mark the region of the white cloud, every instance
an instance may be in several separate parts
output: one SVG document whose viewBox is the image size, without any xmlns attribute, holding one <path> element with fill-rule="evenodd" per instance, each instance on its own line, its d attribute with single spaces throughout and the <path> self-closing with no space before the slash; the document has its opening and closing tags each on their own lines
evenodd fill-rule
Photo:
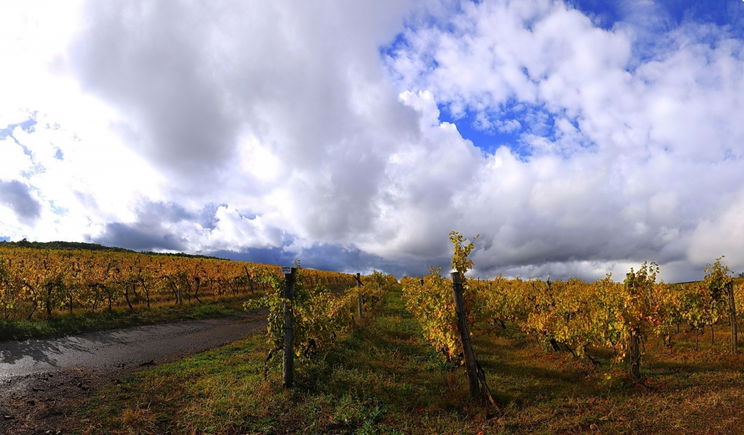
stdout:
<svg viewBox="0 0 744 435">
<path fill-rule="evenodd" d="M 744 239 L 744 189 L 739 194 L 733 197 L 731 202 L 722 208 L 720 212 L 707 219 L 701 221 L 692 233 L 688 251 L 690 260 L 699 265 L 712 263 L 715 258 L 725 255 L 724 262 L 738 269 L 744 269 L 744 249 L 741 244 Z"/>
<path fill-rule="evenodd" d="M 238 251 L 247 246 L 254 247 L 280 247 L 282 242 L 282 235 L 280 229 L 269 227 L 261 216 L 249 217 L 241 215 L 239 211 L 229 206 L 221 206 L 216 210 L 215 217 L 217 221 L 215 227 L 206 234 L 207 240 L 199 241 L 199 246 L 206 250 L 229 250 Z"/>
<path fill-rule="evenodd" d="M 390 0 L 363 4 L 273 2 L 212 4 L 132 2 L 89 2 L 82 4 L 5 3 L 0 7 L 1 49 L 17 61 L 0 67 L 0 128 L 34 117 L 37 123 L 32 133 L 16 128 L 13 135 L 30 151 L 30 157 L 9 137 L 0 140 L 0 181 L 18 180 L 29 186 L 42 208 L 34 224 L 19 222 L 12 210 L 0 206 L 0 236 L 82 240 L 88 238 L 192 250 L 274 248 L 288 244 L 297 251 L 324 243 L 356 248 L 389 261 L 416 262 L 446 259 L 448 230 L 482 234 L 475 260 L 483 273 L 601 276 L 647 259 L 670 265 L 670 279 L 694 277 L 702 263 L 725 253 L 733 266 L 744 267 L 744 251 L 736 245 L 744 171 L 743 43 L 720 28 L 689 23 L 660 35 L 662 24 L 631 17 L 608 30 L 599 29 L 589 17 L 558 0 L 488 1 L 477 3 L 428 2 L 424 6 Z M 453 117 L 471 116 L 481 128 L 518 135 L 520 140 L 486 153 L 462 137 L 455 124 L 442 122 L 441 106 Z M 381 51 L 403 30 L 403 43 Z M 651 47 L 646 43 L 651 33 L 659 38 Z"/>
<path fill-rule="evenodd" d="M 595 27 L 587 17 L 560 2 L 528 1 L 467 3 L 460 14 L 445 25 L 408 29 L 405 40 L 387 60 L 402 90 L 425 92 L 456 116 L 471 111 L 478 120 L 486 118 L 499 122 L 513 103 L 544 108 L 556 121 L 545 131 L 544 120 L 523 118 L 526 130 L 521 139 L 532 155 L 521 161 L 503 148 L 480 166 L 478 180 L 460 193 L 459 204 L 465 204 L 464 219 L 451 221 L 453 226 L 466 232 L 482 234 L 484 249 L 476 255 L 483 269 L 521 264 L 539 269 L 550 263 L 553 269 L 583 261 L 597 261 L 611 269 L 614 262 L 629 263 L 646 259 L 675 264 L 676 276 L 691 276 L 699 270 L 695 242 L 688 250 L 689 238 L 701 219 L 716 219 L 720 207 L 732 198 L 744 180 L 742 122 L 744 111 L 740 103 L 743 41 L 732 39 L 721 29 L 688 24 L 671 32 L 650 59 L 635 58 L 632 50 L 640 32 L 639 24 L 623 23 L 608 31 Z M 715 250 L 743 252 L 725 239 L 725 231 L 736 231 L 729 220 L 718 220 L 718 233 L 705 232 L 708 249 L 701 256 L 711 256 Z M 737 267 L 744 267 L 735 255 L 727 258 Z M 688 261 L 688 272 L 679 267 L 679 261 Z M 581 275 L 591 269 L 574 268 Z M 530 121 L 538 132 L 530 132 Z"/>
</svg>

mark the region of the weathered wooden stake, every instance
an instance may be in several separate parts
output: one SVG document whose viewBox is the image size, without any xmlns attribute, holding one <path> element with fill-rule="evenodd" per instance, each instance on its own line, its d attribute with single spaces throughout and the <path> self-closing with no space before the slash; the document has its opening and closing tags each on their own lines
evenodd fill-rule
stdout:
<svg viewBox="0 0 744 435">
<path fill-rule="evenodd" d="M 293 385 L 293 364 L 294 360 L 293 337 L 294 333 L 293 326 L 293 314 L 292 303 L 294 299 L 294 289 L 295 285 L 297 268 L 294 267 L 290 268 L 283 268 L 285 280 L 284 293 L 283 297 L 289 301 L 284 303 L 284 335 L 283 370 L 283 386 L 290 389 Z"/>
<path fill-rule="evenodd" d="M 729 309 L 731 332 L 730 349 L 732 353 L 737 353 L 737 325 L 736 310 L 733 287 L 733 283 L 729 283 L 726 290 L 728 295 L 729 303 Z"/>
<path fill-rule="evenodd" d="M 252 295 L 254 292 L 254 284 L 250 273 L 246 266 L 243 267 L 245 273 L 250 292 Z"/>
<path fill-rule="evenodd" d="M 628 356 L 629 372 L 630 377 L 633 382 L 641 382 L 643 379 L 640 371 L 641 357 L 641 351 L 640 347 L 641 339 L 640 331 L 631 331 L 629 339 L 629 352 Z"/>
<path fill-rule="evenodd" d="M 453 294 L 459 331 L 463 348 L 463 352 L 465 364 L 469 380 L 470 392 L 471 396 L 476 399 L 482 401 L 487 401 L 496 407 L 496 405 L 486 381 L 485 376 L 477 361 L 470 337 L 469 329 L 465 312 L 465 304 L 463 294 L 463 287 L 461 274 L 457 270 L 451 273 L 453 284 Z"/>
</svg>

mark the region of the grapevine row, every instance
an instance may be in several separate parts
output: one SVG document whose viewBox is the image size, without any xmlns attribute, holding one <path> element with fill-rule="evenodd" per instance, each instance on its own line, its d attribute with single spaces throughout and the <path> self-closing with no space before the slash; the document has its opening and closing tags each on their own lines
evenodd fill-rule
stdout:
<svg viewBox="0 0 744 435">
<path fill-rule="evenodd" d="M 280 267 L 251 263 L 205 258 L 182 257 L 122 252 L 17 248 L 1 247 L 0 252 L 0 316 L 5 320 L 21 320 L 44 316 L 51 317 L 61 311 L 94 311 L 123 306 L 133 310 L 136 305 L 145 305 L 169 303 L 179 304 L 192 301 L 200 302 L 204 299 L 243 295 L 267 291 L 270 287 L 265 280 L 259 278 L 266 275 L 280 276 Z M 351 286 L 355 280 L 352 275 L 320 271 L 307 271 L 305 279 L 312 283 L 336 289 Z"/>
<path fill-rule="evenodd" d="M 659 267 L 653 263 L 644 263 L 638 270 L 630 269 L 622 283 L 613 281 L 610 275 L 593 283 L 575 279 L 564 281 L 546 281 L 497 278 L 487 281 L 469 279 L 463 284 L 468 322 L 485 329 L 514 327 L 536 339 L 548 349 L 573 353 L 577 357 L 593 360 L 589 349 L 609 349 L 617 361 L 627 361 L 630 378 L 641 381 L 640 365 L 643 342 L 654 335 L 670 347 L 675 335 L 681 331 L 698 331 L 725 322 L 732 328 L 731 351 L 736 352 L 735 329 L 744 307 L 744 284 L 735 282 L 730 271 L 719 258 L 707 268 L 704 281 L 682 284 L 667 284 L 657 281 Z M 420 324 L 425 339 L 447 360 L 460 360 L 462 345 L 458 332 L 452 297 L 452 281 L 443 277 L 441 268 L 432 268 L 429 274 L 421 278 L 404 277 L 401 282 L 406 306 Z M 473 265 L 467 257 L 473 244 L 463 245 L 463 237 L 454 232 L 453 269 L 463 272 Z"/>
<path fill-rule="evenodd" d="M 262 280 L 270 284 L 271 288 L 263 297 L 246 302 L 244 306 L 248 309 L 268 308 L 267 339 L 270 349 L 266 359 L 267 363 L 272 362 L 277 354 L 291 352 L 295 356 L 305 359 L 310 359 L 320 351 L 332 344 L 352 327 L 362 322 L 365 315 L 377 309 L 382 303 L 385 292 L 399 283 L 394 276 L 376 272 L 364 277 L 357 275 L 353 285 L 340 291 L 315 282 L 306 270 L 300 269 L 298 278 L 293 271 L 283 279 L 271 274 L 263 275 Z M 285 376 L 289 376 L 289 383 L 285 377 L 285 386 L 291 386 L 291 374 L 287 375 L 286 359 L 285 355 Z M 288 296 L 287 286 L 292 287 L 291 296 Z M 288 321 L 291 333 L 288 338 Z"/>
</svg>

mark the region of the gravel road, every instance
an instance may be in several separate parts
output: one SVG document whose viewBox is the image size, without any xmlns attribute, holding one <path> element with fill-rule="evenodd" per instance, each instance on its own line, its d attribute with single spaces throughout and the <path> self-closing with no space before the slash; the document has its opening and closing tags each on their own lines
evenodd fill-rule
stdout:
<svg viewBox="0 0 744 435">
<path fill-rule="evenodd" d="M 76 368 L 114 369 L 153 362 L 158 363 L 182 356 L 196 353 L 249 336 L 264 324 L 263 316 L 255 315 L 215 319 L 187 321 L 165 324 L 141 326 L 118 330 L 102 331 L 53 339 L 41 339 L 0 342 L 0 381 L 13 377 Z"/>
<path fill-rule="evenodd" d="M 64 433 L 64 420 L 78 404 L 93 391 L 140 368 L 170 361 L 242 339 L 265 329 L 265 312 L 254 312 L 243 316 L 215 319 L 187 321 L 89 333 L 52 339 L 0 342 L 0 433 Z"/>
</svg>

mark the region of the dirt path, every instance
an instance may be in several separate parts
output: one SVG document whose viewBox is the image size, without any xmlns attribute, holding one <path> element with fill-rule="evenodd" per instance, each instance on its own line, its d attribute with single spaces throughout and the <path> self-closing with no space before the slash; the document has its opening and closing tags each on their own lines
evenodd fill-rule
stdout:
<svg viewBox="0 0 744 435">
<path fill-rule="evenodd" d="M 59 426 L 65 415 L 93 391 L 140 368 L 170 361 L 229 343 L 252 335 L 265 327 L 265 313 L 258 312 L 243 316 L 217 319 L 188 321 L 90 333 L 54 339 L 0 342 L 0 433 L 65 433 Z"/>
</svg>

